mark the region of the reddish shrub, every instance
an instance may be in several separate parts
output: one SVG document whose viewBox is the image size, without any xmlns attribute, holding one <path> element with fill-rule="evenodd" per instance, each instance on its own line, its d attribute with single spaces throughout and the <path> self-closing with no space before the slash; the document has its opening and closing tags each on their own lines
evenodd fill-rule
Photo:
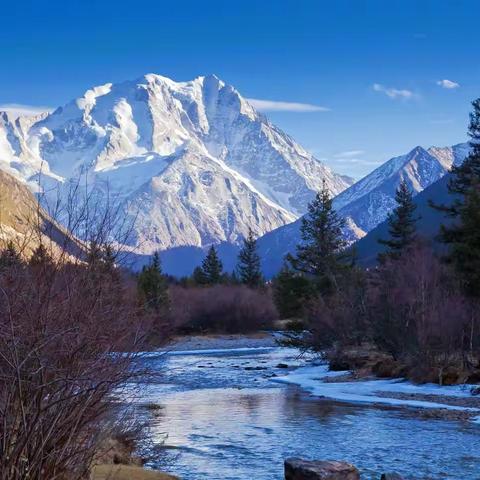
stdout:
<svg viewBox="0 0 480 480">
<path fill-rule="evenodd" d="M 233 333 L 248 332 L 270 328 L 273 321 L 278 317 L 269 291 L 254 290 L 244 286 L 218 285 L 210 287 L 194 287 L 188 288 L 177 286 L 172 286 L 170 291 L 171 305 L 171 315 L 172 321 L 177 328 L 183 331 L 199 332 L 204 331 L 211 331 Z"/>
</svg>

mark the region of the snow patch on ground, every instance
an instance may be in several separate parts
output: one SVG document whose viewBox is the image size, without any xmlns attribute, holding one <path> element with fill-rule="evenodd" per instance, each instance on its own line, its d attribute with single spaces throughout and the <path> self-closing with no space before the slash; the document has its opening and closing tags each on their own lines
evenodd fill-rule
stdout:
<svg viewBox="0 0 480 480">
<path fill-rule="evenodd" d="M 328 365 L 318 365 L 299 368 L 291 373 L 282 377 L 273 378 L 272 381 L 282 383 L 297 385 L 317 396 L 350 403 L 381 404 L 392 406 L 423 408 L 430 408 L 472 412 L 478 412 L 479 416 L 474 421 L 480 423 L 480 409 L 471 407 L 451 405 L 442 402 L 442 397 L 473 398 L 470 392 L 471 385 L 457 386 L 441 386 L 433 384 L 416 385 L 403 379 L 352 381 L 326 382 L 325 379 L 344 375 L 350 372 L 333 372 L 328 370 Z M 435 401 L 392 398 L 384 395 L 387 393 L 396 394 L 423 395 L 435 395 Z"/>
</svg>

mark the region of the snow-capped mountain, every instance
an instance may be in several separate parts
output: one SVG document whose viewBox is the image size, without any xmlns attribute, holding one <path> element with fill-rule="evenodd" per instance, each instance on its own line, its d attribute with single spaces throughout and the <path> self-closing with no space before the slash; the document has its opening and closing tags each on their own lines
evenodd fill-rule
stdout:
<svg viewBox="0 0 480 480">
<path fill-rule="evenodd" d="M 133 230 L 133 244 L 142 254 L 177 246 L 202 246 L 223 241 L 235 243 L 242 239 L 251 227 L 258 236 L 293 221 L 306 211 L 306 206 L 325 179 L 332 195 L 337 195 L 350 185 L 347 179 L 334 173 L 258 112 L 232 87 L 214 76 L 200 77 L 190 82 L 175 82 L 159 75 L 149 74 L 137 80 L 91 88 L 82 96 L 49 114 L 33 117 L 15 119 L 5 113 L 0 113 L 0 167 L 24 181 L 33 189 L 60 186 L 65 190 L 66 185 L 84 175 L 91 186 L 104 188 L 108 184 L 109 194 L 135 222 Z"/>
<path fill-rule="evenodd" d="M 461 163 L 467 155 L 469 149 L 468 144 L 464 143 L 449 147 L 432 147 L 427 150 L 418 146 L 405 155 L 397 157 L 391 159 L 335 198 L 334 204 L 339 213 L 347 220 L 348 228 L 347 236 L 351 240 L 355 240 L 363 236 L 387 218 L 388 213 L 395 207 L 395 192 L 401 181 L 405 180 L 414 194 L 418 193 L 441 178 L 451 169 L 452 165 Z"/>
<path fill-rule="evenodd" d="M 416 223 L 416 227 L 417 231 L 422 238 L 429 240 L 435 249 L 442 250 L 442 246 L 438 240 L 438 235 L 440 231 L 440 225 L 447 225 L 451 223 L 453 219 L 444 212 L 435 209 L 430 206 L 430 201 L 437 205 L 449 205 L 452 201 L 452 197 L 448 190 L 448 184 L 451 179 L 451 174 L 448 173 L 440 179 L 415 196 L 414 201 L 416 208 L 416 215 L 418 219 Z M 378 254 L 384 252 L 386 247 L 380 244 L 379 239 L 389 239 L 389 225 L 387 221 L 383 221 L 355 244 L 357 260 L 360 265 L 367 266 L 372 266 L 376 264 L 378 260 Z"/>
<path fill-rule="evenodd" d="M 361 238 L 386 219 L 388 214 L 395 206 L 395 191 L 402 180 L 406 181 L 412 191 L 417 194 L 443 177 L 450 169 L 454 165 L 460 164 L 468 154 L 469 146 L 466 142 L 452 147 L 432 147 L 428 149 L 416 147 L 407 154 L 390 159 L 365 177 L 341 193 L 334 200 L 334 205 L 338 212 L 346 221 L 345 236 L 348 241 L 352 242 Z M 278 271 L 285 253 L 293 252 L 300 239 L 300 231 L 301 219 L 281 227 L 267 234 L 258 241 L 263 260 L 266 273 L 270 275 Z"/>
</svg>

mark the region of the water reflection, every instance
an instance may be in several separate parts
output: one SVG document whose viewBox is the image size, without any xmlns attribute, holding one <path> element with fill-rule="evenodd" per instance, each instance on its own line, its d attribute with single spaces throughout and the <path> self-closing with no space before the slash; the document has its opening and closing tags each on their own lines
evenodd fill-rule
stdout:
<svg viewBox="0 0 480 480">
<path fill-rule="evenodd" d="M 419 419 L 408 411 L 340 404 L 313 397 L 291 386 L 275 384 L 269 380 L 279 359 L 290 364 L 303 362 L 293 352 L 277 349 L 260 354 L 201 356 L 180 356 L 162 360 L 157 367 L 166 373 L 159 384 L 149 386 L 145 394 L 146 401 L 160 402 L 164 408 L 153 412 L 149 411 L 152 440 L 167 447 L 156 453 L 150 465 L 169 470 L 187 480 L 240 480 L 254 478 L 269 480 L 282 478 L 283 458 L 294 455 L 315 458 L 345 459 L 360 467 L 365 478 L 378 478 L 381 471 L 396 471 L 414 479 L 480 479 L 480 464 L 478 446 L 480 427 L 472 424 Z M 265 366 L 266 370 L 244 370 L 255 365 Z M 211 364 L 212 368 L 197 368 Z"/>
</svg>

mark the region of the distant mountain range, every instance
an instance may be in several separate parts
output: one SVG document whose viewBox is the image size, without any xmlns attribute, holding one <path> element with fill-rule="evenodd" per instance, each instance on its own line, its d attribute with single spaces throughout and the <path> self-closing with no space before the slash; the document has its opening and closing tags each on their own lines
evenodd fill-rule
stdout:
<svg viewBox="0 0 480 480">
<path fill-rule="evenodd" d="M 435 249 L 442 249 L 437 239 L 441 224 L 448 225 L 452 220 L 442 212 L 435 209 L 430 206 L 430 201 L 437 205 L 450 205 L 452 200 L 447 188 L 451 175 L 447 174 L 439 180 L 431 185 L 421 192 L 414 198 L 414 202 L 417 207 L 415 213 L 418 218 L 416 225 L 417 231 L 420 236 L 428 241 L 431 241 Z M 378 242 L 379 239 L 388 239 L 389 235 L 388 230 L 389 226 L 387 221 L 383 221 L 355 244 L 356 253 L 359 264 L 368 267 L 375 265 L 378 254 L 385 251 L 385 247 Z"/>
<path fill-rule="evenodd" d="M 90 188 L 108 192 L 109 201 L 120 207 L 124 215 L 134 223 L 130 243 L 137 254 L 148 255 L 155 251 L 184 247 L 203 247 L 224 242 L 237 246 L 251 228 L 259 236 L 293 221 L 306 211 L 306 206 L 325 180 L 333 196 L 351 186 L 352 180 L 333 172 L 260 114 L 232 87 L 214 76 L 200 77 L 192 81 L 179 83 L 158 75 L 148 74 L 136 80 L 94 87 L 78 98 L 48 114 L 32 117 L 15 118 L 4 112 L 0 114 L 0 168 L 15 176 L 34 190 L 46 191 L 50 196 L 64 193 L 83 176 Z"/>
<path fill-rule="evenodd" d="M 393 158 L 382 165 L 358 182 L 334 198 L 334 204 L 339 214 L 346 219 L 347 226 L 344 232 L 345 238 L 351 242 L 359 240 L 385 220 L 388 214 L 395 206 L 395 191 L 401 181 L 405 180 L 414 194 L 419 194 L 432 184 L 432 191 L 436 191 L 433 185 L 442 180 L 453 165 L 461 164 L 469 152 L 469 144 L 464 143 L 449 147 L 432 147 L 427 150 L 421 147 L 416 147 L 405 155 Z M 268 233 L 259 240 L 259 246 L 266 275 L 272 275 L 280 268 L 286 253 L 293 252 L 300 241 L 300 232 L 301 218 L 299 220 Z M 365 240 L 357 243 L 363 256 L 368 257 L 370 248 L 374 257 L 378 251 L 378 247 L 371 240 L 376 234 L 371 233 Z M 427 216 L 432 224 L 439 219 L 430 210 Z M 447 202 L 445 188 L 435 195 Z"/>
<path fill-rule="evenodd" d="M 272 124 L 232 87 L 214 76 L 200 77 L 188 82 L 175 82 L 159 75 L 149 74 L 133 81 L 97 86 L 51 113 L 19 118 L 0 111 L 0 169 L 49 200 L 58 195 L 63 199 L 79 179 L 92 190 L 100 191 L 133 227 L 127 247 L 141 264 L 156 250 L 161 250 L 166 270 L 177 275 L 189 274 L 203 256 L 205 248 L 212 244 L 218 245 L 227 270 L 233 268 L 238 247 L 250 228 L 257 234 L 265 273 L 269 276 L 279 270 L 285 253 L 293 251 L 300 238 L 300 217 L 305 213 L 308 204 L 325 181 L 338 211 L 348 221 L 344 236 L 351 242 L 357 241 L 382 223 L 394 205 L 395 190 L 402 179 L 406 180 L 412 190 L 419 193 L 445 176 L 452 165 L 460 163 L 468 153 L 468 144 L 459 144 L 452 147 L 424 149 L 418 146 L 405 155 L 393 158 L 356 183 L 352 179 L 335 173 L 305 150 L 290 137 Z M 358 246 L 368 245 L 368 238 Z"/>
</svg>

